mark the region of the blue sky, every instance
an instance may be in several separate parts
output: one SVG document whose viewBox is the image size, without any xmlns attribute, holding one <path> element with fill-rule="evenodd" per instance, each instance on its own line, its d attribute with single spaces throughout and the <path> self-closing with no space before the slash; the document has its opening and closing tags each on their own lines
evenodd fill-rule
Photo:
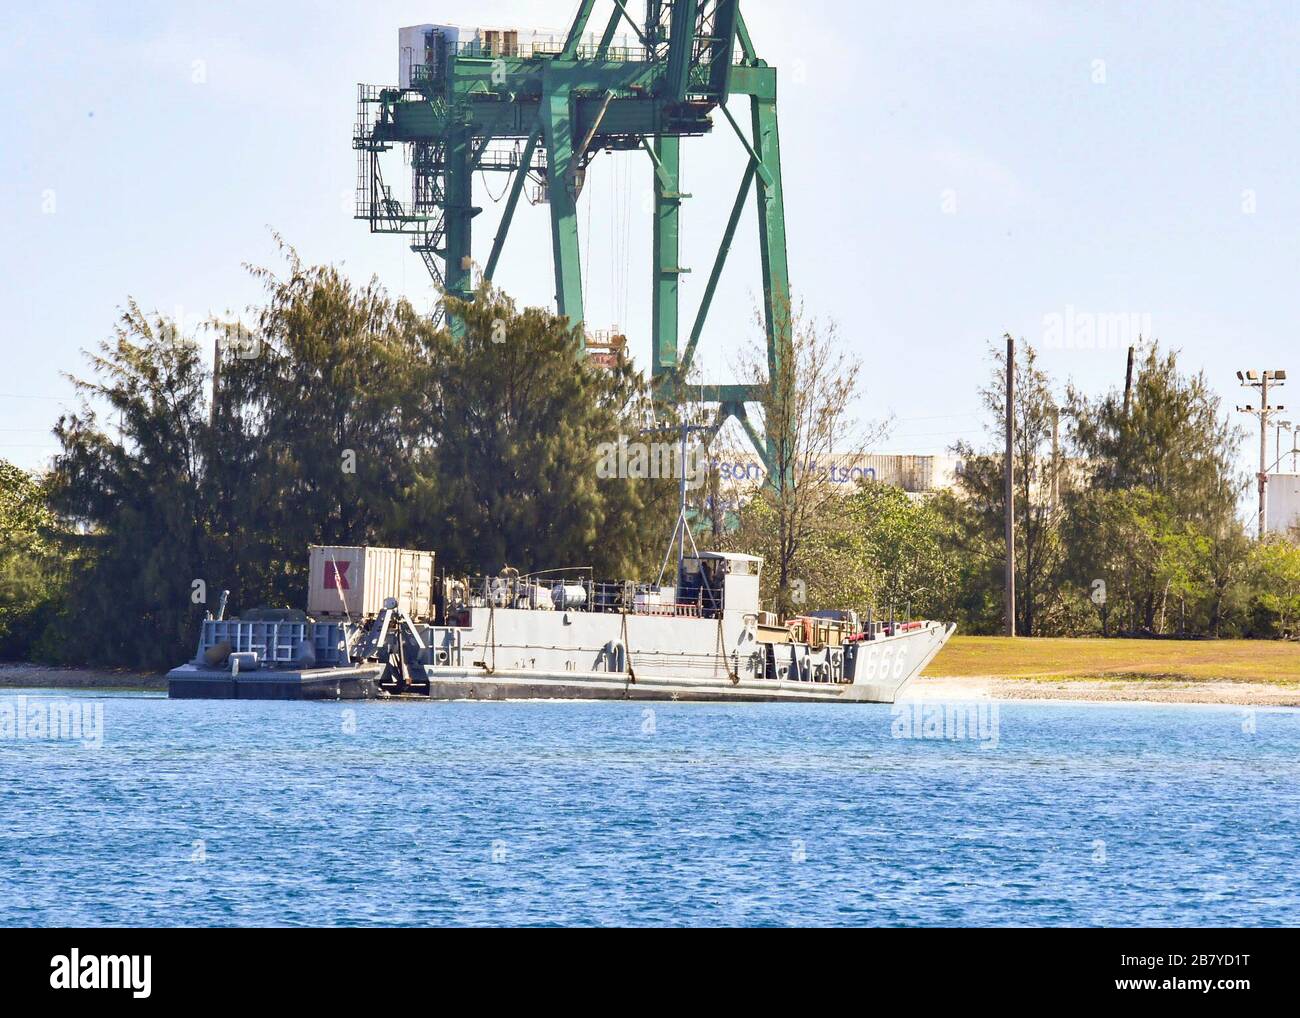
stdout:
<svg viewBox="0 0 1300 1018">
<path fill-rule="evenodd" d="M 1300 194 L 1294 180 L 1300 160 L 1300 6 L 1294 3 L 781 3 L 747 0 L 745 13 L 760 54 L 781 69 L 780 117 L 792 284 L 811 312 L 833 322 L 863 368 L 859 415 L 897 418 L 883 450 L 928 453 L 981 433 L 977 388 L 987 375 L 987 343 L 1008 331 L 1046 348 L 1053 319 L 1124 315 L 1208 373 L 1230 405 L 1243 397 L 1233 374 L 1240 367 L 1289 367 L 1300 310 Z M 574 1 L 456 3 L 7 3 L 0 65 L 10 124 L 0 155 L 1 266 L 7 297 L 0 312 L 0 456 L 36 468 L 55 450 L 48 430 L 72 392 L 62 373 L 85 368 L 79 351 L 106 337 L 125 298 L 190 321 L 246 305 L 259 294 L 242 263 L 275 264 L 274 228 L 310 260 L 337 262 L 427 307 L 431 294 L 424 268 L 397 237 L 370 234 L 350 217 L 355 164 L 349 141 L 358 82 L 395 83 L 398 26 L 430 21 L 530 27 L 566 25 Z M 650 163 L 642 153 L 594 161 L 579 212 L 587 250 L 588 325 L 622 324 L 641 363 L 648 359 Z M 688 327 L 743 165 L 738 143 L 722 123 L 712 137 L 684 143 L 684 235 L 683 334 Z M 700 356 L 711 380 L 728 381 L 740 347 L 757 339 L 752 319 L 759 278 L 751 216 L 745 217 Z M 552 293 L 545 207 L 521 208 L 496 279 L 525 303 L 549 303 Z M 1042 363 L 1054 376 L 1095 390 L 1122 382 L 1125 350 L 1120 340 L 1105 349 L 1042 348 Z M 485 262 L 506 179 L 476 180 L 475 256 Z"/>
</svg>

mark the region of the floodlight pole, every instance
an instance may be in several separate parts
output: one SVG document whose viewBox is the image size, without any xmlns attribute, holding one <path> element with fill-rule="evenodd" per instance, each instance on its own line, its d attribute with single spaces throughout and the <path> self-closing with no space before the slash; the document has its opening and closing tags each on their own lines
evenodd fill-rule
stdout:
<svg viewBox="0 0 1300 1018">
<path fill-rule="evenodd" d="M 1270 406 L 1268 401 L 1270 386 L 1283 384 L 1286 379 L 1286 371 L 1282 369 L 1273 370 L 1237 372 L 1238 378 L 1243 387 L 1252 387 L 1260 390 L 1260 404 L 1258 408 L 1248 405 L 1236 408 L 1242 412 L 1257 414 L 1260 422 L 1260 445 L 1259 470 L 1257 475 L 1259 499 L 1258 520 L 1258 539 L 1264 540 L 1266 533 L 1268 463 L 1267 456 L 1267 432 L 1270 414 L 1285 411 L 1284 405 Z"/>
<path fill-rule="evenodd" d="M 1258 536 L 1261 541 L 1265 538 L 1266 530 L 1267 480 L 1267 451 L 1266 446 L 1267 432 L 1269 372 L 1265 370 L 1262 374 L 1261 388 L 1260 433 L 1260 468 L 1258 476 L 1259 503 Z"/>
</svg>

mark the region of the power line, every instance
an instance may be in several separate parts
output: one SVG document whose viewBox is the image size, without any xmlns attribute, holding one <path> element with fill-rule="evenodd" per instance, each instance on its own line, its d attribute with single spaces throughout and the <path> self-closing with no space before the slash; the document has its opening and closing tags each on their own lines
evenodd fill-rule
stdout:
<svg viewBox="0 0 1300 1018">
<path fill-rule="evenodd" d="M 890 437 L 895 440 L 902 439 L 951 436 L 956 436 L 967 433 L 962 429 L 954 429 L 950 430 L 922 433 L 906 433 Z"/>
<path fill-rule="evenodd" d="M 977 417 L 985 416 L 986 411 L 972 411 L 972 412 L 922 416 L 912 417 L 900 417 L 894 419 L 901 421 L 917 421 Z"/>
</svg>

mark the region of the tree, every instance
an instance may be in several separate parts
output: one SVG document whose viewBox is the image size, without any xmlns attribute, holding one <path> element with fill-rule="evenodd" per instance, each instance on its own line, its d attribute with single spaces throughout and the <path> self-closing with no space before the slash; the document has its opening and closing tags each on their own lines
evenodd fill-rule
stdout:
<svg viewBox="0 0 1300 1018">
<path fill-rule="evenodd" d="M 1290 541 L 1275 537 L 1253 545 L 1250 554 L 1250 584 L 1252 589 L 1251 626 L 1256 635 L 1280 636 L 1287 637 L 1294 636 L 1300 616 L 1300 547 Z"/>
<path fill-rule="evenodd" d="M 1244 611 L 1248 593 L 1245 587 L 1251 547 L 1251 542 L 1239 520 L 1234 517 L 1226 517 L 1204 529 L 1206 552 L 1200 565 L 1199 578 L 1205 604 L 1204 610 L 1203 631 L 1216 638 L 1223 634 L 1224 624 Z"/>
<path fill-rule="evenodd" d="M 48 506 L 44 479 L 0 459 L 0 659 L 25 658 L 30 656 L 47 615 L 55 610 L 65 577 L 64 560 L 58 555 L 55 540 L 57 521 Z"/>
<path fill-rule="evenodd" d="M 809 578 L 809 604 L 814 607 L 851 607 L 863 611 L 875 609 L 879 618 L 891 608 L 901 615 L 910 605 L 913 615 L 944 617 L 951 609 L 957 570 L 952 541 L 933 497 L 914 498 L 894 485 L 865 480 L 843 495 L 836 526 L 816 532 L 804 557 Z"/>
<path fill-rule="evenodd" d="M 642 428 L 651 422 L 647 392 L 631 363 L 607 368 L 579 356 L 578 341 L 565 320 L 539 308 L 518 309 L 504 294 L 481 285 L 473 302 L 452 301 L 448 310 L 465 321 L 464 337 L 444 351 L 438 366 L 439 429 L 431 450 L 417 465 L 415 506 L 405 520 L 404 533 L 436 535 L 445 561 L 455 568 L 494 573 L 507 563 L 529 569 L 587 565 L 606 576 L 636 576 L 661 554 L 676 512 L 677 483 L 670 477 L 602 475 L 600 459 L 606 443 L 646 441 Z"/>
<path fill-rule="evenodd" d="M 247 309 L 251 327 L 220 321 L 211 323 L 222 341 L 221 368 L 206 494 L 214 509 L 209 518 L 216 559 L 239 604 L 299 605 L 306 587 L 307 545 L 391 543 L 397 535 L 435 541 L 439 534 L 409 534 L 405 498 L 418 485 L 419 467 L 441 430 L 442 368 L 450 354 L 451 341 L 403 300 L 393 300 L 375 278 L 357 286 L 332 266 L 305 265 L 290 246 L 282 244 L 287 270 L 282 276 L 262 267 L 249 270 L 265 285 L 265 302 Z"/>
<path fill-rule="evenodd" d="M 848 405 L 857 387 L 859 364 L 840 347 L 834 325 L 824 327 L 801 312 L 783 317 L 789 324 L 774 369 L 751 354 L 742 372 L 752 384 L 766 384 L 760 429 L 752 433 L 756 443 L 767 448 L 769 473 L 763 486 L 752 496 L 762 502 L 762 509 L 750 514 L 750 520 L 761 519 L 768 536 L 749 533 L 750 541 L 767 549 L 767 569 L 774 574 L 776 610 L 783 615 L 802 607 L 807 581 L 799 569 L 800 558 L 818 533 L 835 527 L 844 507 L 836 485 L 828 482 L 831 455 L 838 452 L 861 449 L 868 439 L 851 418 Z"/>
<path fill-rule="evenodd" d="M 1071 440 L 1079 455 L 1089 464 L 1092 485 L 1108 490 L 1145 489 L 1168 498 L 1172 511 L 1182 518 L 1210 524 L 1232 514 L 1243 483 L 1233 466 L 1242 431 L 1231 424 L 1203 372 L 1189 375 L 1179 371 L 1177 351 L 1161 352 L 1156 342 L 1144 348 L 1127 408 L 1122 391 L 1115 388 L 1098 400 L 1070 386 L 1067 398 Z"/>
<path fill-rule="evenodd" d="M 132 301 L 120 317 L 113 340 L 102 343 L 97 354 L 87 354 L 97 380 L 73 379 L 84 398 L 80 411 L 62 416 L 54 431 L 62 445 L 49 479 L 50 508 L 72 524 L 61 537 L 68 551 L 88 563 L 71 578 L 60 646 L 92 663 L 161 667 L 184 659 L 192 645 L 201 607 L 192 600 L 205 576 L 206 532 L 202 488 L 207 420 L 204 371 L 195 345 L 182 339 L 166 319 L 146 316 Z M 117 428 L 104 427 L 90 399 L 105 403 Z"/>
<path fill-rule="evenodd" d="M 1213 634 L 1218 632 L 1230 585 L 1240 577 L 1245 556 L 1235 504 L 1244 482 L 1234 473 L 1233 460 L 1242 432 L 1231 424 L 1203 373 L 1188 375 L 1179 370 L 1176 351 L 1162 352 L 1154 342 L 1144 350 L 1128 405 L 1118 388 L 1096 400 L 1071 387 L 1069 394 L 1070 439 L 1081 460 L 1088 464 L 1090 488 L 1084 499 L 1122 491 L 1141 493 L 1151 514 L 1141 522 L 1151 550 L 1127 560 L 1125 585 L 1133 598 L 1131 626 L 1151 632 L 1158 628 L 1172 580 L 1167 573 L 1174 558 L 1184 563 L 1182 590 L 1190 593 L 1192 571 L 1208 584 L 1208 627 Z M 1199 556 L 1185 546 L 1190 542 L 1202 550 Z M 1169 550 L 1182 544 L 1180 552 L 1171 559 Z"/>
<path fill-rule="evenodd" d="M 1065 535 L 1069 556 L 1067 574 L 1090 595 L 1112 630 L 1153 633 L 1164 632 L 1171 596 L 1185 600 L 1194 590 L 1197 576 L 1204 571 L 1209 545 L 1204 536 L 1179 518 L 1166 497 L 1142 487 L 1124 490 L 1089 489 L 1070 493 Z"/>
<path fill-rule="evenodd" d="M 49 643 L 66 661 L 162 668 L 186 658 L 193 648 L 197 623 L 223 587 L 232 590 L 232 609 L 302 603 L 309 543 L 383 544 L 433 548 L 451 569 L 495 570 L 503 566 L 593 565 L 597 570 L 628 576 L 658 561 L 677 487 L 670 478 L 600 477 L 596 460 L 600 443 L 636 434 L 649 417 L 646 396 L 630 364 L 608 371 L 581 359 L 567 322 L 541 310 L 518 311 L 503 295 L 482 288 L 474 302 L 457 305 L 468 326 L 460 343 L 387 294 L 375 280 L 358 287 L 331 266 L 306 266 L 286 245 L 287 273 L 253 270 L 267 284 L 265 301 L 249 310 L 252 326 L 215 320 L 220 370 L 214 405 L 206 398 L 212 378 L 195 342 L 130 302 L 112 338 L 89 356 L 90 377 L 75 380 L 86 401 L 55 428 L 63 447 L 48 481 L 48 504 L 61 529 L 59 553 L 79 563 Z"/>
</svg>

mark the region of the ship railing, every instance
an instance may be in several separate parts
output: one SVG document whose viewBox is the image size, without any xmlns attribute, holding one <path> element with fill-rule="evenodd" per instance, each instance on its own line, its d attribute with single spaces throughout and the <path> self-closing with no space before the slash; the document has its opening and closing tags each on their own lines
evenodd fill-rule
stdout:
<svg viewBox="0 0 1300 1018">
<path fill-rule="evenodd" d="M 693 603 L 677 603 L 675 588 L 626 580 L 618 581 L 594 581 L 589 574 L 512 574 L 470 577 L 464 583 L 464 589 L 470 592 L 471 601 L 467 607 L 506 609 L 577 611 L 691 618 L 716 618 L 716 611 Z"/>
<path fill-rule="evenodd" d="M 449 55 L 460 57 L 488 59 L 505 58 L 531 59 L 557 57 L 562 51 L 566 40 L 562 35 L 549 39 L 540 39 L 524 42 L 501 40 L 494 42 L 486 40 L 473 40 L 461 41 L 448 46 Z M 643 47 L 628 45 L 610 45 L 602 52 L 597 42 L 590 41 L 579 44 L 574 53 L 575 60 L 591 61 L 599 58 L 611 62 L 648 62 L 651 56 Z"/>
<path fill-rule="evenodd" d="M 558 572 L 552 575 L 520 574 L 512 571 L 497 575 L 469 577 L 464 586 L 472 593 L 471 607 L 514 608 L 518 609 L 583 611 L 591 610 L 593 589 L 594 585 L 589 574 L 562 574 Z"/>
<path fill-rule="evenodd" d="M 195 661 L 204 662 L 208 651 L 227 643 L 231 653 L 253 653 L 260 667 L 340 667 L 350 664 L 349 650 L 354 627 L 342 622 L 266 620 L 243 620 L 235 619 L 205 619 L 202 623 Z"/>
<path fill-rule="evenodd" d="M 594 585 L 593 610 L 637 615 L 693 618 L 714 617 L 706 615 L 706 610 L 695 604 L 676 602 L 676 588 L 629 581 L 599 582 Z"/>
</svg>

